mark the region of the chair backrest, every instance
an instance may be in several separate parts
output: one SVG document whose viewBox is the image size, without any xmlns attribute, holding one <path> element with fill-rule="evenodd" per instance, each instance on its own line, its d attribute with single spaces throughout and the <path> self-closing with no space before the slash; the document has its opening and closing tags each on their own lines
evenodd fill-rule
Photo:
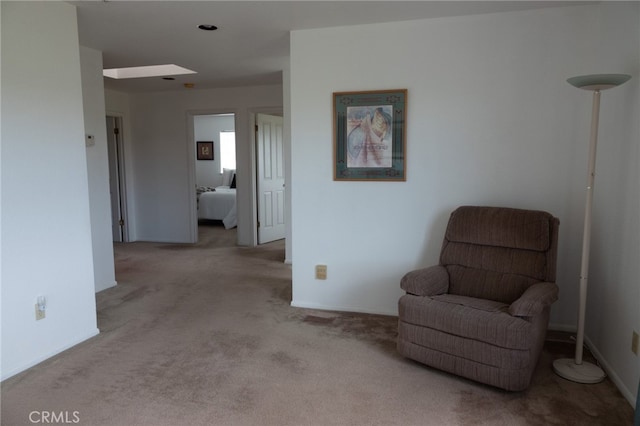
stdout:
<svg viewBox="0 0 640 426">
<path fill-rule="evenodd" d="M 449 274 L 449 293 L 498 301 L 505 303 L 513 303 L 532 284 L 540 281 L 555 282 L 558 232 L 559 220 L 547 212 L 496 207 L 461 206 L 451 214 L 445 235 L 440 256 L 440 264 L 446 267 Z"/>
</svg>

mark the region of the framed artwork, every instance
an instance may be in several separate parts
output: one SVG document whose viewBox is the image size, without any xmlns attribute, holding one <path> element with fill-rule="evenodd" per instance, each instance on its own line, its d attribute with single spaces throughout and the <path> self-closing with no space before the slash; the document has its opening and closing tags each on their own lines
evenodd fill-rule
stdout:
<svg viewBox="0 0 640 426">
<path fill-rule="evenodd" d="M 406 111 L 407 89 L 355 92 L 333 92 L 334 169 L 334 181 L 406 181 Z"/>
<path fill-rule="evenodd" d="M 197 141 L 197 160 L 214 160 L 213 141 Z"/>
</svg>

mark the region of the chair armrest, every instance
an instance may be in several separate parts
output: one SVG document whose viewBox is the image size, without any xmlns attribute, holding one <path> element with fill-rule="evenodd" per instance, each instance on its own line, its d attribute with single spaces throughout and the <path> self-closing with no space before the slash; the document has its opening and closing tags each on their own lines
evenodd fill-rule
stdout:
<svg viewBox="0 0 640 426">
<path fill-rule="evenodd" d="M 406 274 L 402 279 L 400 285 L 403 290 L 410 294 L 421 296 L 430 296 L 447 293 L 449 285 L 449 276 L 446 267 L 439 265 L 429 267 L 412 271 Z"/>
<path fill-rule="evenodd" d="M 525 317 L 532 317 L 537 315 L 542 312 L 544 308 L 549 306 L 558 299 L 558 287 L 555 283 L 545 282 L 541 282 L 532 285 L 523 293 L 521 297 L 512 303 L 509 308 L 509 312 L 512 316 Z"/>
</svg>

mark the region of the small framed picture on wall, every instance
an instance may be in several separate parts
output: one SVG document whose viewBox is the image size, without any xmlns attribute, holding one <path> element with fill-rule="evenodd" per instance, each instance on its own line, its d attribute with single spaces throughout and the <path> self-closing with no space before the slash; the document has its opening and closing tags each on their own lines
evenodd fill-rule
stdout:
<svg viewBox="0 0 640 426">
<path fill-rule="evenodd" d="M 213 141 L 197 141 L 197 160 L 214 160 Z"/>
</svg>

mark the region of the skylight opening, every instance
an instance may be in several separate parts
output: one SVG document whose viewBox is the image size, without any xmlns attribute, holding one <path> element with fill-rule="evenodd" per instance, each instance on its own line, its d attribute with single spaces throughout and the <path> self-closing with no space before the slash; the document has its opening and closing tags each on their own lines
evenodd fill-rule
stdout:
<svg viewBox="0 0 640 426">
<path fill-rule="evenodd" d="M 103 69 L 103 75 L 115 79 L 143 78 L 146 77 L 158 77 L 176 75 L 194 74 L 198 72 L 173 64 L 169 64 L 165 65 L 144 66 L 138 67 Z"/>
</svg>

